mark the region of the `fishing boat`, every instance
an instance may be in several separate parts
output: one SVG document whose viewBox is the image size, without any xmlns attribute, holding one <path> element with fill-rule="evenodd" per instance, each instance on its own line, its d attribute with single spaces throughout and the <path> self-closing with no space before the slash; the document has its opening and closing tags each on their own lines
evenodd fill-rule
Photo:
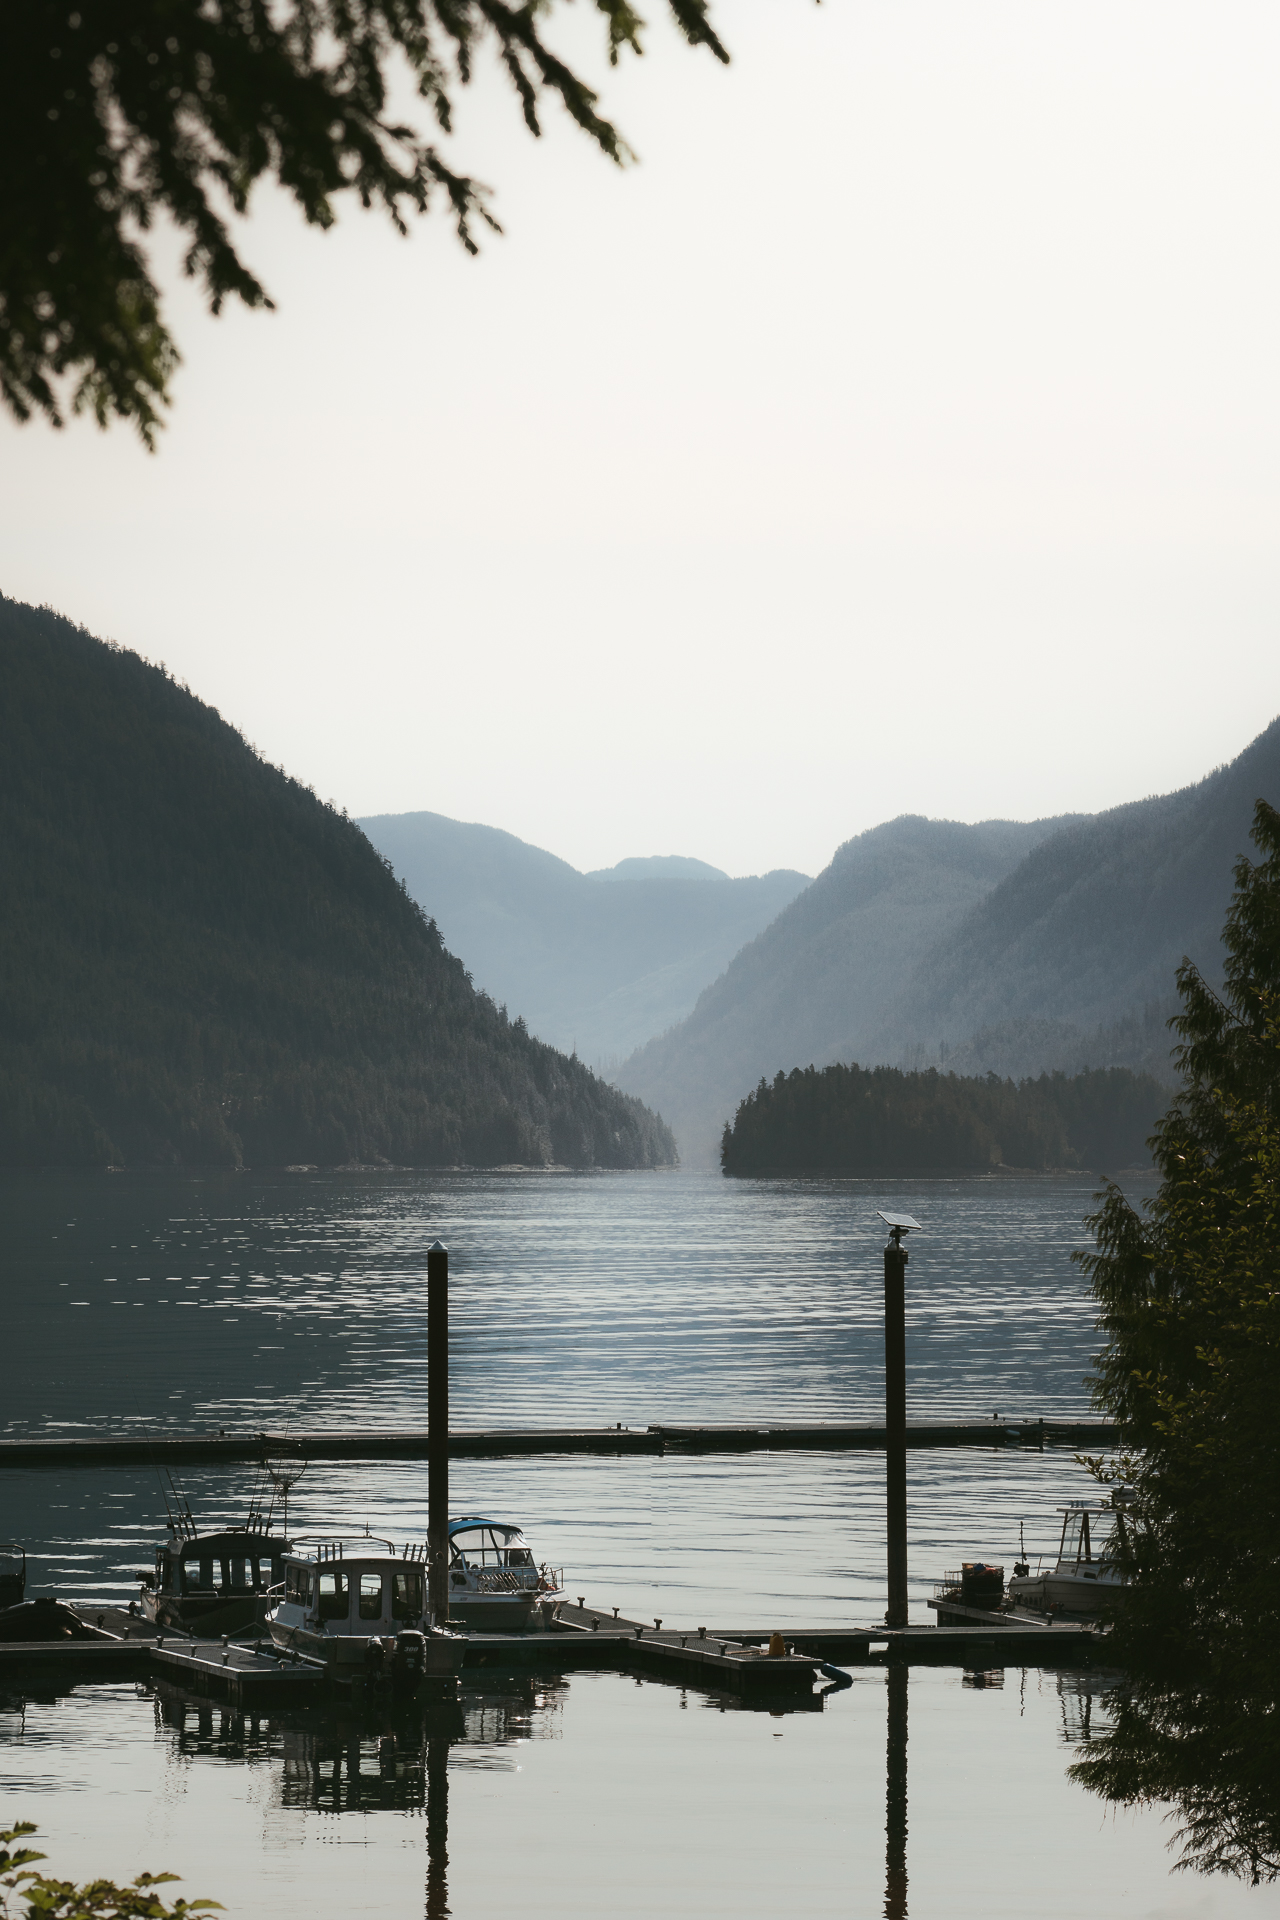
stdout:
<svg viewBox="0 0 1280 1920">
<path fill-rule="evenodd" d="M 267 1592 L 284 1578 L 284 1557 L 290 1542 L 270 1529 L 270 1521 L 253 1514 L 243 1527 L 200 1533 L 186 1506 L 171 1514 L 171 1532 L 156 1547 L 153 1570 L 139 1572 L 141 1611 L 159 1627 L 204 1637 L 244 1634 L 262 1626 L 269 1604 Z"/>
<path fill-rule="evenodd" d="M 1042 1612 L 1096 1613 L 1120 1592 L 1126 1580 L 1120 1558 L 1125 1544 L 1124 1496 L 1120 1491 L 1114 1501 L 1074 1501 L 1056 1510 L 1064 1516 L 1057 1558 L 1051 1566 L 1040 1560 L 1034 1572 L 1025 1558 L 1018 1562 L 1007 1586 L 1007 1605 Z"/>
<path fill-rule="evenodd" d="M 424 1545 L 404 1545 L 398 1554 L 392 1541 L 362 1535 L 309 1542 L 299 1540 L 283 1555 L 283 1584 L 266 1618 L 270 1639 L 284 1652 L 323 1662 L 335 1679 L 386 1682 L 396 1689 L 454 1690 L 466 1647 L 465 1637 L 429 1623 L 426 1606 Z"/>
<path fill-rule="evenodd" d="M 473 1630 L 506 1633 L 525 1631 L 544 1624 L 556 1603 L 563 1599 L 563 1571 L 538 1563 L 520 1527 L 513 1522 L 472 1515 L 459 1517 L 449 1522 L 449 1620 Z"/>
<path fill-rule="evenodd" d="M 960 1570 L 944 1575 L 928 1604 L 937 1616 L 938 1624 L 962 1624 L 984 1616 L 994 1625 L 1056 1616 L 1094 1616 L 1123 1590 L 1125 1578 L 1120 1554 L 1124 1545 L 1126 1491 L 1119 1487 L 1112 1500 L 1074 1501 L 1056 1510 L 1063 1516 L 1057 1556 L 1038 1559 L 1034 1572 L 1023 1546 L 1006 1587 L 1003 1565 L 980 1561 L 965 1562 Z"/>
</svg>

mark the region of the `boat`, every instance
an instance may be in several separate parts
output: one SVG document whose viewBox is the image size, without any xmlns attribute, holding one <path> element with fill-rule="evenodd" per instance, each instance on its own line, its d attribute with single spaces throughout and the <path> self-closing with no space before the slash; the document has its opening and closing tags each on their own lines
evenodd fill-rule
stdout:
<svg viewBox="0 0 1280 1920">
<path fill-rule="evenodd" d="M 283 1652 L 323 1663 L 334 1679 L 386 1682 L 395 1690 L 454 1690 L 466 1648 L 465 1637 L 430 1623 L 426 1608 L 426 1550 L 424 1545 L 404 1545 L 398 1554 L 392 1541 L 366 1535 L 297 1542 L 283 1555 L 283 1582 L 265 1621 L 273 1644 Z"/>
<path fill-rule="evenodd" d="M 1056 1510 L 1064 1516 L 1057 1558 L 1052 1567 L 1039 1562 L 1034 1573 L 1025 1559 L 1017 1563 L 1007 1589 L 1008 1605 L 1040 1612 L 1097 1613 L 1120 1593 L 1126 1579 L 1119 1556 L 1124 1545 L 1124 1496 L 1121 1490 L 1114 1500 L 1074 1501 Z"/>
<path fill-rule="evenodd" d="M 520 1527 L 513 1522 L 469 1514 L 449 1521 L 449 1620 L 475 1631 L 517 1633 L 545 1625 L 555 1605 L 564 1598 L 563 1571 L 538 1563 Z"/>
<path fill-rule="evenodd" d="M 1078 1500 L 1056 1509 L 1064 1517 L 1056 1558 L 1039 1560 L 1034 1571 L 1025 1555 L 1015 1563 L 1012 1577 L 1005 1583 L 1003 1565 L 979 1561 L 965 1562 L 958 1572 L 949 1573 L 937 1584 L 930 1604 L 941 1626 L 986 1618 L 993 1625 L 1053 1618 L 1094 1616 L 1121 1592 L 1126 1581 L 1119 1553 L 1124 1543 L 1126 1492 L 1118 1488 L 1113 1500 Z"/>
<path fill-rule="evenodd" d="M 16 1543 L 0 1543 L 0 1610 L 22 1603 L 25 1597 L 26 1575 L 26 1558 L 25 1549 Z"/>
<path fill-rule="evenodd" d="M 284 1578 L 284 1557 L 290 1544 L 285 1536 L 271 1532 L 270 1519 L 253 1514 L 243 1527 L 201 1533 L 186 1508 L 171 1514 L 171 1532 L 156 1547 L 153 1570 L 139 1572 L 141 1613 L 160 1627 L 206 1638 L 250 1633 L 263 1624 L 269 1604 L 268 1592 Z"/>
</svg>

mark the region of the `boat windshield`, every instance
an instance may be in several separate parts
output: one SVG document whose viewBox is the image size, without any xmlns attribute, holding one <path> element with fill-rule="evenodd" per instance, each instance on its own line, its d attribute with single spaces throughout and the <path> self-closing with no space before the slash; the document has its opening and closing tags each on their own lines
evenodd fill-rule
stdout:
<svg viewBox="0 0 1280 1920">
<path fill-rule="evenodd" d="M 1065 1519 L 1060 1554 L 1062 1561 L 1072 1560 L 1081 1563 L 1094 1563 L 1111 1558 L 1115 1547 L 1119 1545 L 1118 1516 L 1110 1511 L 1083 1510 L 1069 1513 Z"/>
<path fill-rule="evenodd" d="M 455 1562 L 470 1568 L 515 1567 L 532 1567 L 534 1562 L 532 1553 L 525 1543 L 519 1530 L 499 1527 L 476 1527 L 459 1531 L 451 1537 L 451 1555 Z"/>
</svg>

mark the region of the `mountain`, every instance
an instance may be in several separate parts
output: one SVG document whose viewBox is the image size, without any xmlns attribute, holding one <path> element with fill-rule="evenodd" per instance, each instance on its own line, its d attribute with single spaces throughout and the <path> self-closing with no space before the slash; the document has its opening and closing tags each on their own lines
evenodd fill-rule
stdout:
<svg viewBox="0 0 1280 1920">
<path fill-rule="evenodd" d="M 1086 817 L 973 827 L 904 817 L 842 846 L 825 872 L 708 989 L 687 1021 L 636 1053 L 614 1077 L 626 1089 L 663 1107 L 687 1159 L 711 1165 L 721 1127 L 762 1076 L 836 1060 L 1018 1076 L 1117 1065 L 1171 1078 L 1165 1017 L 1172 1007 L 1174 969 L 1189 954 L 1214 981 L 1221 967 L 1220 933 L 1237 857 L 1247 852 L 1254 801 L 1280 796 L 1280 725 L 1277 720 L 1234 761 L 1191 787 Z"/>
<path fill-rule="evenodd" d="M 701 879 L 728 881 L 729 875 L 703 861 L 685 856 L 669 855 L 625 858 L 610 868 L 590 870 L 585 877 L 592 880 Z"/>
<path fill-rule="evenodd" d="M 755 1082 L 800 1065 L 825 1064 L 847 1046 L 859 1023 L 874 1029 L 880 1008 L 893 998 L 917 956 L 953 927 L 1058 823 L 992 821 L 974 825 L 904 816 L 861 834 L 838 849 L 829 866 L 731 964 L 701 996 L 690 1018 L 636 1052 L 613 1077 L 629 1091 L 658 1085 L 683 1156 L 693 1164 L 714 1165 L 722 1126 Z"/>
<path fill-rule="evenodd" d="M 589 875 L 501 830 L 426 813 L 366 817 L 359 823 L 486 992 L 523 1015 L 538 1036 L 604 1067 L 614 1065 L 643 1042 L 682 1019 L 735 954 L 808 884 L 805 875 L 788 871 L 734 880 L 702 861 L 680 856 L 635 857 Z"/>
<path fill-rule="evenodd" d="M 0 599 L 0 899 L 0 1164 L 499 1163 L 646 1166 L 672 1161 L 671 1133 L 645 1108 L 535 1038 L 480 993 L 358 827 L 258 756 L 217 713 L 137 655 L 97 639 L 50 611 Z"/>
<path fill-rule="evenodd" d="M 1099 1037 L 1141 1017 L 1143 1006 L 1170 1004 L 1175 966 L 1188 955 L 1215 986 L 1221 980 L 1221 934 L 1237 858 L 1250 852 L 1249 833 L 1256 799 L 1280 800 L 1280 723 L 1277 719 L 1231 763 L 1181 791 L 1128 804 L 1066 826 L 1040 843 L 970 914 L 954 936 L 925 956 L 902 993 L 886 1007 L 875 1044 L 881 1050 L 904 1042 L 954 1042 L 985 1031 L 995 1045 L 1024 1023 L 1050 1020 Z"/>
</svg>

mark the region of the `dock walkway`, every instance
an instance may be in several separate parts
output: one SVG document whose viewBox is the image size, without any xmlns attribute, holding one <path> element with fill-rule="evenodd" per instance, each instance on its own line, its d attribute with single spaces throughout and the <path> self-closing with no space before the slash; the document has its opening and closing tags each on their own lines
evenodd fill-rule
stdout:
<svg viewBox="0 0 1280 1920">
<path fill-rule="evenodd" d="M 1054 1666 L 1087 1664 L 1099 1646 L 1099 1632 L 1088 1624 L 971 1624 L 891 1630 L 873 1627 L 784 1630 L 785 1655 L 767 1655 L 768 1631 L 669 1627 L 625 1618 L 611 1610 L 563 1603 L 547 1632 L 514 1635 L 468 1634 L 464 1669 L 561 1671 L 604 1669 L 638 1672 L 712 1692 L 729 1689 L 750 1700 L 773 1696 L 814 1701 L 813 1683 L 827 1663 L 862 1666 L 945 1664 L 984 1669 L 1000 1665 Z M 92 1637 L 48 1642 L 0 1643 L 0 1671 L 54 1667 L 77 1680 L 148 1674 L 195 1691 L 220 1695 L 245 1705 L 319 1702 L 330 1693 L 330 1677 L 319 1663 L 281 1654 L 267 1642 L 200 1640 L 162 1631 L 118 1608 L 77 1607 Z"/>
<path fill-rule="evenodd" d="M 154 1465 L 262 1460 L 264 1455 L 311 1460 L 426 1460 L 429 1437 L 424 1429 L 186 1434 L 163 1433 L 98 1436 L 33 1436 L 0 1439 L 0 1468 Z M 882 1450 L 887 1442 L 884 1425 L 825 1423 L 781 1423 L 762 1425 L 654 1425 L 630 1427 L 458 1431 L 449 1436 L 451 1459 L 579 1454 L 622 1456 L 785 1450 Z M 981 1446 L 1061 1447 L 1104 1446 L 1115 1443 L 1119 1430 L 1111 1423 L 1087 1419 L 1041 1419 L 907 1424 L 907 1447 L 934 1448 Z"/>
</svg>

